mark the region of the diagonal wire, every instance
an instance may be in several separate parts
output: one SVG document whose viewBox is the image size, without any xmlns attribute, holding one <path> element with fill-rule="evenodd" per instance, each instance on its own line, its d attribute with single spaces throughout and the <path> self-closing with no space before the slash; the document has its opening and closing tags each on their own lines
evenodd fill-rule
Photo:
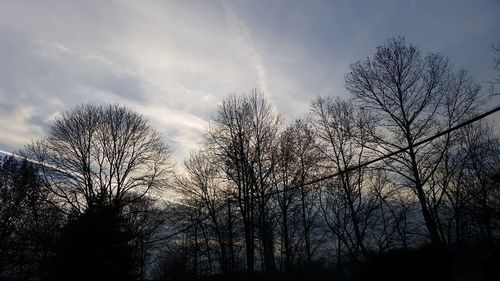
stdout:
<svg viewBox="0 0 500 281">
<path fill-rule="evenodd" d="M 434 135 L 419 141 L 409 146 L 393 151 L 371 160 L 362 163 L 358 165 L 352 166 L 332 174 L 320 177 L 309 181 L 299 185 L 287 187 L 282 189 L 270 192 L 260 196 L 256 196 L 253 198 L 264 198 L 291 190 L 312 185 L 323 181 L 358 169 L 372 164 L 408 150 L 434 140 L 445 135 L 478 121 L 500 110 L 500 105 L 499 105 L 462 123 L 449 128 Z M 149 243 L 153 243 L 169 239 L 194 227 L 198 225 L 203 221 L 211 217 L 210 215 L 206 215 L 195 222 L 183 228 L 163 237 L 161 237 L 147 242 Z M 216 208 L 215 212 L 218 212 L 226 207 L 228 203 L 226 203 Z M 232 197 L 234 198 L 228 198 L 234 200 L 238 198 Z"/>
<path fill-rule="evenodd" d="M 312 185 L 358 169 L 364 167 L 393 156 L 436 139 L 480 120 L 500 110 L 500 106 L 497 106 L 464 122 L 449 128 L 434 135 L 419 141 L 409 146 L 390 152 L 379 157 L 345 169 L 332 174 L 320 177 L 309 181 L 299 185 L 287 187 L 282 189 L 270 192 L 260 196 L 256 196 L 253 198 L 264 198 L 291 190 Z M 170 234 L 153 240 L 147 241 L 147 243 L 154 243 L 170 239 L 198 225 L 203 221 L 211 217 L 210 215 L 206 215 L 195 222 L 180 229 Z M 25 159 L 30 162 L 52 168 L 52 166 L 36 160 L 31 159 L 0 149 L 0 152 L 11 156 Z M 216 208 L 213 212 L 217 213 L 226 207 L 228 203 L 225 203 Z M 164 198 L 165 200 L 176 204 L 180 204 L 192 208 L 196 208 L 173 200 Z M 234 197 L 229 199 L 229 205 L 231 199 L 238 199 Z"/>
</svg>

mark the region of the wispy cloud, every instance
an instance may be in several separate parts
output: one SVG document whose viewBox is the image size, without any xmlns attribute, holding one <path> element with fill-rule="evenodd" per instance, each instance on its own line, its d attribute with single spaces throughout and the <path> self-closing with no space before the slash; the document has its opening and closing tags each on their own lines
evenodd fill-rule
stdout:
<svg viewBox="0 0 500 281">
<path fill-rule="evenodd" d="M 454 64 L 470 69 L 480 82 L 492 78 L 492 61 L 489 48 L 500 32 L 499 16 L 500 2 L 492 0 L 467 1 L 463 0 L 417 1 L 412 4 L 407 1 L 374 2 L 370 1 L 302 1 L 298 0 L 256 1 L 112 1 L 104 6 L 99 0 L 77 1 L 47 1 L 42 4 L 35 0 L 9 0 L 2 2 L 0 13 L 0 149 L 17 150 L 34 138 L 43 137 L 48 123 L 59 113 L 83 102 L 108 103 L 122 103 L 146 115 L 174 148 L 176 161 L 180 163 L 201 140 L 203 131 L 223 97 L 233 93 L 245 93 L 256 87 L 263 91 L 283 114 L 295 118 L 306 111 L 312 98 L 317 95 L 344 95 L 343 78 L 349 63 L 372 54 L 376 46 L 391 36 L 404 35 L 423 50 L 439 51 L 450 56 Z"/>
<path fill-rule="evenodd" d="M 268 85 L 268 80 L 266 68 L 259 53 L 258 53 L 253 41 L 252 36 L 247 26 L 238 16 L 234 9 L 228 1 L 221 0 L 221 3 L 228 21 L 230 27 L 234 34 L 235 34 L 237 47 L 245 51 L 248 55 L 256 72 L 258 79 L 258 87 L 263 93 L 267 95 L 271 95 Z"/>
</svg>

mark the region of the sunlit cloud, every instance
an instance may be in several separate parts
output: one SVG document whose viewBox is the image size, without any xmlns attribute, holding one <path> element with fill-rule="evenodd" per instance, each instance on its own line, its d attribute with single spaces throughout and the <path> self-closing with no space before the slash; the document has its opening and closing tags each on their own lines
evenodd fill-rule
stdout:
<svg viewBox="0 0 500 281">
<path fill-rule="evenodd" d="M 376 46 L 392 36 L 404 35 L 424 51 L 437 51 L 449 55 L 454 64 L 469 69 L 482 82 L 494 76 L 490 47 L 498 39 L 499 3 L 495 1 L 447 1 L 400 1 L 380 2 L 288 1 L 112 1 L 105 5 L 98 1 L 46 1 L 43 5 L 34 0 L 18 1 L 3 1 L 0 13 L 0 88 L 0 149 L 17 151 L 33 139 L 44 137 L 49 122 L 64 111 L 84 102 L 124 104 L 146 116 L 174 149 L 175 160 L 179 162 L 198 146 L 204 131 L 222 99 L 231 93 L 247 93 L 255 88 L 264 92 L 279 111 L 290 120 L 302 116 L 308 109 L 311 99 L 318 95 L 347 96 L 342 79 L 350 63 L 372 54 Z"/>
</svg>

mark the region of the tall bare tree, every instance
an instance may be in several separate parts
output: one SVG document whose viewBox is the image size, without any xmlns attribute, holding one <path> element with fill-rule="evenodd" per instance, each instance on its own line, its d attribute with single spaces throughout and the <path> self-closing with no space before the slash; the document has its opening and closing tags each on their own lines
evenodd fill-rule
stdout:
<svg viewBox="0 0 500 281">
<path fill-rule="evenodd" d="M 140 199 L 151 192 L 165 187 L 171 168 L 169 161 L 170 150 L 162 140 L 161 134 L 154 129 L 144 117 L 121 105 L 104 105 L 84 104 L 66 112 L 58 117 L 49 125 L 48 136 L 44 139 L 27 146 L 26 153 L 32 158 L 44 163 L 42 170 L 48 184 L 48 188 L 60 202 L 80 212 L 95 205 L 107 205 L 119 209 L 130 203 Z"/>
<path fill-rule="evenodd" d="M 208 217 L 208 226 L 215 239 L 221 273 L 227 273 L 232 271 L 234 254 L 232 250 L 232 242 L 230 238 L 233 231 L 229 223 L 230 219 L 225 219 L 224 212 L 226 209 L 225 204 L 231 204 L 228 197 L 227 185 L 224 181 L 216 164 L 211 161 L 203 151 L 191 154 L 184 164 L 185 168 L 185 174 L 178 176 L 176 186 L 180 195 L 189 205 L 199 209 L 201 216 Z M 211 240 L 207 247 L 214 245 Z M 228 218 L 233 214 L 227 213 Z"/>
<path fill-rule="evenodd" d="M 271 197 L 266 195 L 273 187 L 272 172 L 277 162 L 274 152 L 278 134 L 281 129 L 281 119 L 274 111 L 266 99 L 261 93 L 255 91 L 245 96 L 231 96 L 225 99 L 219 107 L 217 116 L 207 135 L 207 143 L 212 147 L 213 155 L 218 161 L 220 168 L 234 187 L 233 195 L 237 200 L 243 220 L 245 236 L 247 271 L 253 273 L 255 266 L 255 234 L 259 235 L 264 258 L 264 265 L 266 270 L 271 270 L 275 268 L 272 218 L 269 212 L 269 202 Z M 255 232 L 255 225 L 259 233 Z"/>
<path fill-rule="evenodd" d="M 467 72 L 463 71 L 455 72 L 450 66 L 447 59 L 440 54 L 430 53 L 424 56 L 412 45 L 406 43 L 403 37 L 391 40 L 379 47 L 373 57 L 350 65 L 350 72 L 345 76 L 346 86 L 360 106 L 377 113 L 381 121 L 376 149 L 384 153 L 388 151 L 410 147 L 405 152 L 392 158 L 387 164 L 393 172 L 399 174 L 415 193 L 418 198 L 427 230 L 431 241 L 441 244 L 442 238 L 439 232 L 436 215 L 432 210 L 429 194 L 429 180 L 442 159 L 445 149 L 450 144 L 451 134 L 447 134 L 444 141 L 439 144 L 435 142 L 418 147 L 413 146 L 419 141 L 434 134 L 439 130 L 452 127 L 472 112 L 477 104 L 479 88 Z"/>
<path fill-rule="evenodd" d="M 315 186 L 303 186 L 307 181 L 319 174 L 319 163 L 321 156 L 315 148 L 312 128 L 305 122 L 299 119 L 295 123 L 287 127 L 280 136 L 277 152 L 278 164 L 274 173 L 276 187 L 275 188 L 276 193 L 275 197 L 279 210 L 277 216 L 281 218 L 280 223 L 281 227 L 279 231 L 282 241 L 283 246 L 282 257 L 284 260 L 283 269 L 290 270 L 297 257 L 301 255 L 303 259 L 301 262 L 307 265 L 311 263 L 314 251 L 314 241 L 315 239 L 313 231 L 314 224 L 317 219 L 318 209 Z"/>
<path fill-rule="evenodd" d="M 342 201 L 342 205 L 347 209 L 354 234 L 355 244 L 355 257 L 358 251 L 366 258 L 368 254 L 364 239 L 364 232 L 363 221 L 368 216 L 364 213 L 370 209 L 364 197 L 364 169 L 360 168 L 352 171 L 348 171 L 353 167 L 360 164 L 366 159 L 367 146 L 370 134 L 366 131 L 371 128 L 368 118 L 364 115 L 364 111 L 355 112 L 352 102 L 338 99 L 334 100 L 330 98 L 318 98 L 312 103 L 311 112 L 311 119 L 317 140 L 317 148 L 322 152 L 325 165 L 329 174 L 341 172 L 337 179 L 330 187 L 334 188 L 333 192 L 338 192 L 341 194 L 338 198 Z"/>
</svg>

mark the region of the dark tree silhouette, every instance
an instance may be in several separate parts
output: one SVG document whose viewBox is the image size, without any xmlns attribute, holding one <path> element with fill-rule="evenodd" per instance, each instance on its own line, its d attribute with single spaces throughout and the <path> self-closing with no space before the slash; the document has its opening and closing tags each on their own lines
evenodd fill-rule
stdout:
<svg viewBox="0 0 500 281">
<path fill-rule="evenodd" d="M 162 213 L 155 204 L 154 195 L 159 196 L 166 187 L 172 170 L 169 161 L 169 150 L 162 140 L 160 134 L 140 115 L 122 106 L 85 104 L 67 112 L 58 117 L 50 124 L 48 136 L 44 139 L 27 146 L 25 154 L 43 164 L 39 168 L 44 180 L 43 188 L 50 196 L 50 202 L 70 218 L 58 242 L 59 246 L 54 267 L 53 277 L 62 280 L 115 280 L 131 280 L 137 277 L 144 280 L 146 273 L 146 266 L 153 246 L 149 242 L 161 228 Z"/>
<path fill-rule="evenodd" d="M 256 227 L 257 228 L 263 254 L 264 266 L 266 270 L 274 270 L 275 266 L 274 256 L 273 219 L 269 210 L 271 197 L 264 195 L 272 189 L 272 172 L 278 162 L 274 156 L 277 139 L 282 125 L 281 119 L 274 111 L 263 95 L 257 92 L 253 92 L 249 95 L 240 97 L 232 96 L 225 99 L 219 109 L 213 125 L 208 132 L 206 141 L 212 147 L 213 155 L 228 180 L 232 182 L 235 188 L 232 194 L 236 199 L 243 219 L 245 237 L 247 270 L 251 275 L 254 271 Z"/>
<path fill-rule="evenodd" d="M 320 175 L 320 153 L 315 148 L 313 129 L 304 120 L 298 120 L 285 129 L 280 135 L 277 150 L 278 163 L 273 174 L 276 186 L 274 199 L 278 207 L 275 211 L 276 216 L 281 218 L 279 233 L 282 241 L 281 252 L 282 268 L 287 271 L 291 271 L 296 264 L 308 266 L 312 263 L 314 253 L 318 246 L 318 241 L 323 237 L 314 232 L 314 228 L 317 223 L 319 210 L 316 195 L 316 190 L 310 187 L 303 187 L 296 189 L 289 188 L 301 185 L 313 176 Z"/>
<path fill-rule="evenodd" d="M 190 206 L 201 216 L 205 216 L 209 218 L 208 229 L 215 237 L 216 247 L 221 273 L 226 273 L 231 272 L 234 267 L 234 253 L 232 249 L 231 235 L 233 231 L 224 214 L 224 204 L 231 204 L 227 200 L 229 193 L 227 189 L 227 185 L 223 182 L 221 174 L 216 164 L 209 160 L 207 153 L 201 151 L 196 153 L 192 153 L 188 159 L 184 163 L 186 174 L 178 177 L 176 185 L 178 192 L 187 199 L 183 200 Z M 226 216 L 233 216 L 230 212 Z M 208 244 L 210 240 L 205 239 Z M 207 248 L 211 246 L 207 244 Z"/>
<path fill-rule="evenodd" d="M 330 174 L 348 169 L 365 161 L 367 149 L 367 144 L 370 140 L 370 134 L 368 130 L 373 128 L 365 111 L 355 111 L 352 102 L 338 99 L 337 100 L 318 98 L 312 103 L 311 112 L 311 121 L 317 141 L 317 147 L 325 160 L 326 173 Z M 366 258 L 368 254 L 364 239 L 363 221 L 367 219 L 371 208 L 366 200 L 365 173 L 364 168 L 348 173 L 342 173 L 331 185 L 328 192 L 339 193 L 337 204 L 334 208 L 340 207 L 348 213 L 349 223 L 352 228 L 355 242 L 353 246 L 344 245 L 348 248 L 353 248 L 352 255 L 355 260 L 359 252 Z"/>
<path fill-rule="evenodd" d="M 174 174 L 169 160 L 170 152 L 157 131 L 140 115 L 122 106 L 85 104 L 63 113 L 50 124 L 47 137 L 26 147 L 24 162 L 8 156 L 0 161 L 0 280 L 274 280 L 280 277 L 290 280 L 329 280 L 334 276 L 340 280 L 450 280 L 470 267 L 490 280 L 498 276 L 500 220 L 500 142 L 494 124 L 481 121 L 462 126 L 462 122 L 473 116 L 481 101 L 480 88 L 465 70 L 455 71 L 441 54 L 421 54 L 401 37 L 378 47 L 373 57 L 352 64 L 345 80 L 352 99 L 314 98 L 308 115 L 287 125 L 262 93 L 254 91 L 247 95 L 231 95 L 223 100 L 198 149 L 185 160 L 183 167 Z"/>
<path fill-rule="evenodd" d="M 43 183 L 34 165 L 25 160 L 19 161 L 12 157 L 6 157 L 0 160 L 0 279 L 11 278 L 18 280 L 25 280 L 33 278 L 38 278 L 42 280 L 47 280 L 47 273 L 48 265 L 54 254 L 54 242 L 59 232 L 59 227 L 62 223 L 62 216 L 48 202 L 48 194 L 42 189 Z"/>
<path fill-rule="evenodd" d="M 105 281 L 118 280 L 122 281 L 131 280 L 135 280 L 137 273 L 135 271 L 137 267 L 137 257 L 135 254 L 135 250 L 130 243 L 133 237 L 131 233 L 126 230 L 126 223 L 122 217 L 115 209 L 108 206 L 97 206 L 99 207 L 87 209 L 84 213 L 69 221 L 63 230 L 58 244 L 56 249 L 57 253 L 55 261 L 52 267 L 51 279 L 56 280 L 100 280 Z"/>
<path fill-rule="evenodd" d="M 49 127 L 48 136 L 44 139 L 27 146 L 26 153 L 31 157 L 46 164 L 42 170 L 50 190 L 59 200 L 62 204 L 69 205 L 72 209 L 82 212 L 87 208 L 91 208 L 95 205 L 108 205 L 119 209 L 128 204 L 143 197 L 149 193 L 165 187 L 171 170 L 168 162 L 170 151 L 161 139 L 161 135 L 140 115 L 122 106 L 116 105 L 101 105 L 85 104 L 66 112 L 54 120 Z"/>
<path fill-rule="evenodd" d="M 480 88 L 465 71 L 454 72 L 449 65 L 448 60 L 440 54 L 431 53 L 424 56 L 413 46 L 405 42 L 404 38 L 396 38 L 388 41 L 385 45 L 379 46 L 373 58 L 351 64 L 350 71 L 345 77 L 347 89 L 351 92 L 359 105 L 379 115 L 384 134 L 378 137 L 376 150 L 389 151 L 399 149 L 409 146 L 408 150 L 386 162 L 393 172 L 400 175 L 410 185 L 417 196 L 428 233 L 432 242 L 440 244 L 443 240 L 439 230 L 437 214 L 433 211 L 438 207 L 432 205 L 428 183 L 440 162 L 451 140 L 451 135 L 448 135 L 442 145 L 428 145 L 420 147 L 413 147 L 419 140 L 434 134 L 441 129 L 449 128 L 458 123 L 474 110 Z"/>
</svg>

